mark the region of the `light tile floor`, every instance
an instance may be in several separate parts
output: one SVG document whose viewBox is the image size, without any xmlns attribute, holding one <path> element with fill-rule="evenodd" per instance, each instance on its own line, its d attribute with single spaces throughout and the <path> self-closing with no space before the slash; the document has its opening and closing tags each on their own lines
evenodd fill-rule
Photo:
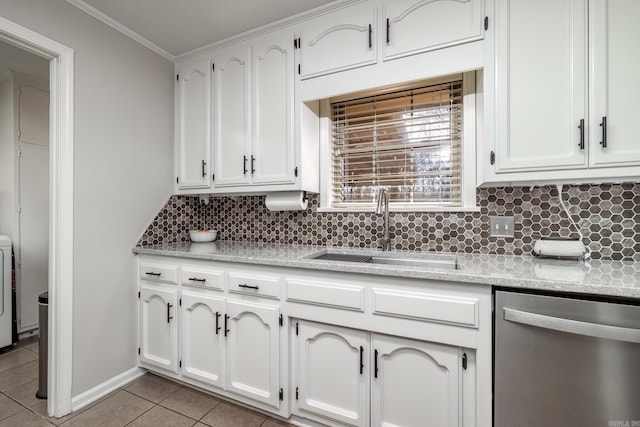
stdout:
<svg viewBox="0 0 640 427">
<path fill-rule="evenodd" d="M 136 427 L 180 427 L 184 426 L 211 427 L 272 427 L 288 425 L 280 421 L 230 403 L 154 375 L 148 374 L 100 399 L 91 405 L 60 419 L 51 418 L 46 415 L 46 400 L 40 400 L 35 397 L 38 386 L 38 349 L 37 336 L 20 341 L 16 347 L 5 353 L 0 353 L 0 427 L 100 426 L 117 427 L 129 426 Z"/>
</svg>

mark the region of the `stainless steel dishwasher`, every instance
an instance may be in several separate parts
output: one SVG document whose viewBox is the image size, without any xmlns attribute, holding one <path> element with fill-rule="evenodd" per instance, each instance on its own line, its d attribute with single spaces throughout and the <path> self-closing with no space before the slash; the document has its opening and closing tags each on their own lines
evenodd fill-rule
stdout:
<svg viewBox="0 0 640 427">
<path fill-rule="evenodd" d="M 494 427 L 524 427 L 533 426 L 627 427 L 640 426 L 640 306 L 625 302 L 613 302 L 501 291 L 495 291 L 494 371 Z"/>
</svg>

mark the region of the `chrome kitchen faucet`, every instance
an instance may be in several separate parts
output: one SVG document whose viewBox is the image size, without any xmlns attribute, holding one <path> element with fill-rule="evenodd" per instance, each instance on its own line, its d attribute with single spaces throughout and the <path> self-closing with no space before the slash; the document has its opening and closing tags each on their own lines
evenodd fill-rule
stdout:
<svg viewBox="0 0 640 427">
<path fill-rule="evenodd" d="M 388 190 L 384 188 L 380 188 L 378 193 L 377 200 L 376 214 L 380 215 L 384 215 L 384 233 L 383 238 L 381 241 L 381 249 L 384 251 L 390 251 L 389 219 L 389 197 Z"/>
</svg>

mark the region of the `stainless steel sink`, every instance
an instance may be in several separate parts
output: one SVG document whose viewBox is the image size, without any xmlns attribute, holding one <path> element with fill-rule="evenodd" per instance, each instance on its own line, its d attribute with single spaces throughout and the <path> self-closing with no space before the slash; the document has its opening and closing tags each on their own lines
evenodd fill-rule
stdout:
<svg viewBox="0 0 640 427">
<path fill-rule="evenodd" d="M 401 266 L 426 268 L 433 269 L 448 269 L 452 270 L 459 269 L 456 256 L 440 255 L 413 255 L 405 256 L 393 254 L 385 255 L 373 255 L 354 253 L 344 253 L 324 252 L 310 257 L 312 259 L 329 261 L 350 262 Z"/>
<path fill-rule="evenodd" d="M 394 257 L 374 256 L 367 262 L 375 264 L 384 264 L 427 268 L 450 269 L 458 269 L 457 259 L 454 257 L 449 257 L 441 259 L 427 259 L 405 258 Z"/>
</svg>

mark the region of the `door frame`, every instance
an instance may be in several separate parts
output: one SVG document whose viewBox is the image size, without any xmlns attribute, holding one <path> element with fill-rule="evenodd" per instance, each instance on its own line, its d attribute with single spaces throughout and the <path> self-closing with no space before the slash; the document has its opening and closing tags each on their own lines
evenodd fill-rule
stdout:
<svg viewBox="0 0 640 427">
<path fill-rule="evenodd" d="M 6 42 L 50 61 L 50 131 L 49 214 L 49 270 L 48 385 L 47 411 L 50 416 L 61 417 L 71 412 L 72 374 L 73 294 L 73 191 L 74 160 L 73 156 L 74 140 L 74 50 L 10 21 L 0 17 L 0 41 Z"/>
</svg>

